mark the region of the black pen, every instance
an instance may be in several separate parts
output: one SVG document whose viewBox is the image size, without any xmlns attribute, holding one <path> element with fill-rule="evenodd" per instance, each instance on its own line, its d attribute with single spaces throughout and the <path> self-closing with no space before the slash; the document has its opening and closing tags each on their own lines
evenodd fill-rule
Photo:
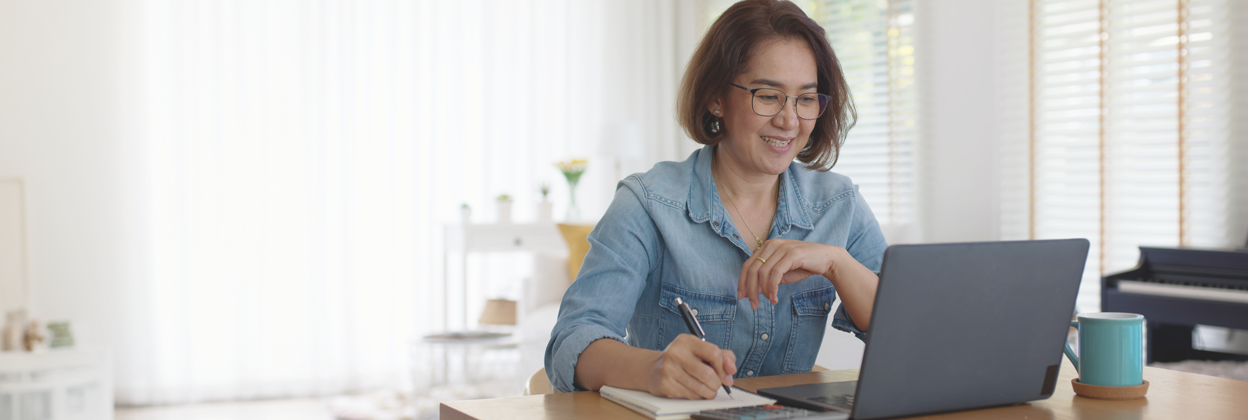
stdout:
<svg viewBox="0 0 1248 420">
<path fill-rule="evenodd" d="M 692 313 L 689 307 L 679 297 L 675 298 L 675 302 L 679 308 L 683 319 L 691 333 L 701 340 L 706 342 L 704 332 L 696 318 Z M 732 394 L 730 389 L 726 384 L 722 384 L 723 388 L 732 399 Z"/>
</svg>

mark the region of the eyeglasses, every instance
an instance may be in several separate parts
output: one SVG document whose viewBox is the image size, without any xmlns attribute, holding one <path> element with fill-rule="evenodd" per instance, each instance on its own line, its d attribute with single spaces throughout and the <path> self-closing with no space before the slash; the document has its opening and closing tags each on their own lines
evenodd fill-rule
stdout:
<svg viewBox="0 0 1248 420">
<path fill-rule="evenodd" d="M 818 93 L 807 93 L 796 96 L 786 95 L 783 91 L 772 88 L 761 88 L 751 89 L 732 83 L 728 84 L 751 93 L 752 97 L 752 111 L 761 116 L 770 117 L 779 114 L 787 103 L 788 98 L 794 98 L 796 111 L 799 118 L 807 120 L 814 120 L 820 117 L 831 100 L 829 95 Z"/>
</svg>

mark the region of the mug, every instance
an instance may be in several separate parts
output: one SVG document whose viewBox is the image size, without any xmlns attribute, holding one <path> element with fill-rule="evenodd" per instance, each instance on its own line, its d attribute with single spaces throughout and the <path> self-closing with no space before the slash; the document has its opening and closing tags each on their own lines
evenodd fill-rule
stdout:
<svg viewBox="0 0 1248 420">
<path fill-rule="evenodd" d="M 1075 354 L 1068 342 L 1065 346 L 1065 353 L 1079 373 L 1079 382 L 1086 385 L 1107 386 L 1136 386 L 1142 384 L 1143 352 L 1143 327 L 1144 317 L 1138 314 L 1106 312 L 1079 314 L 1076 321 L 1071 321 L 1071 326 L 1078 329 L 1079 354 Z"/>
</svg>

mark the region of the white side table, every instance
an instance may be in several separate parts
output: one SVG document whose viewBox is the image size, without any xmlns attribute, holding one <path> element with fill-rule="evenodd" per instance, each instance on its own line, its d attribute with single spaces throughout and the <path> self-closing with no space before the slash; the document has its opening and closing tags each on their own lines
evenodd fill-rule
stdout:
<svg viewBox="0 0 1248 420">
<path fill-rule="evenodd" d="M 108 420 L 113 419 L 113 397 L 111 363 L 108 352 L 101 350 L 79 349 L 49 350 L 41 353 L 5 352 L 0 353 L 0 419 L 16 419 L 62 420 L 75 419 Z"/>
<path fill-rule="evenodd" d="M 563 251 L 567 249 L 555 223 L 532 223 L 528 224 L 447 224 L 444 229 L 444 301 L 447 306 L 444 315 L 444 330 L 450 330 L 450 312 L 449 307 L 450 297 L 449 286 L 451 281 L 449 266 L 451 253 L 461 254 L 461 281 L 466 282 L 468 269 L 467 260 L 468 254 L 478 252 L 495 252 L 518 251 L 534 252 L 547 251 Z M 469 323 L 468 306 L 469 293 L 465 283 L 462 297 L 464 329 L 468 328 Z"/>
</svg>

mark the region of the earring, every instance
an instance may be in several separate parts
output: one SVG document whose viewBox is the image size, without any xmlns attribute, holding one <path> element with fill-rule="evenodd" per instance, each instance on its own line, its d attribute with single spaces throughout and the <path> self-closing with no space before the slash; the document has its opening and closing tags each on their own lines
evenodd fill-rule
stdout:
<svg viewBox="0 0 1248 420">
<path fill-rule="evenodd" d="M 714 111 L 714 113 L 717 117 L 718 116 L 721 114 L 721 111 L 717 109 L 717 110 Z"/>
<path fill-rule="evenodd" d="M 717 118 L 711 122 L 711 125 L 709 130 L 712 135 L 718 135 L 721 130 L 720 122 L 721 120 Z"/>
</svg>

